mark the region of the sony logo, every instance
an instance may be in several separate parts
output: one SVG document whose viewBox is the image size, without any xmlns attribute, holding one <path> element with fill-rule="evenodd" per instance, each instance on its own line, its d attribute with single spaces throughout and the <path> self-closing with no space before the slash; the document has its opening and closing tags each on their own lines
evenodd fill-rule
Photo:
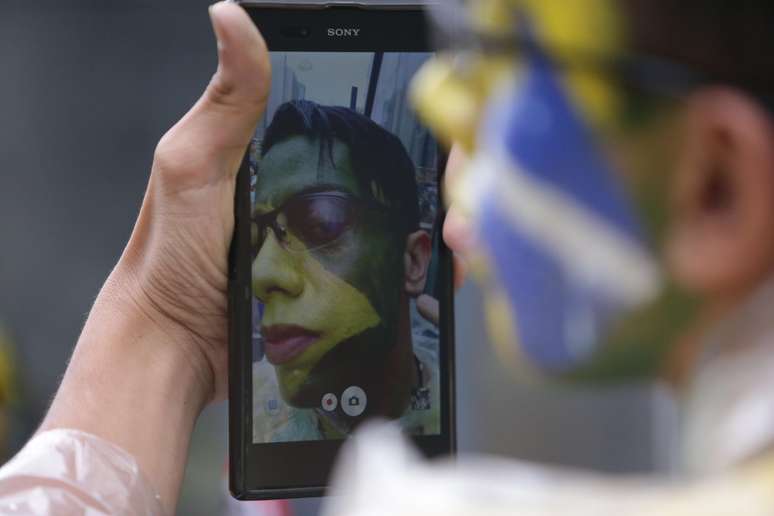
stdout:
<svg viewBox="0 0 774 516">
<path fill-rule="evenodd" d="M 358 37 L 361 29 L 359 28 L 328 28 L 327 32 L 329 37 Z"/>
</svg>

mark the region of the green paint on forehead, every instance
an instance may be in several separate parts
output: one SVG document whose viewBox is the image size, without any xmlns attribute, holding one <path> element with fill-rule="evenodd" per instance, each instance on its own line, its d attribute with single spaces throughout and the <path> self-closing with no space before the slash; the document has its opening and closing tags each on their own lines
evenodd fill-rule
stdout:
<svg viewBox="0 0 774 516">
<path fill-rule="evenodd" d="M 330 154 L 318 139 L 311 139 L 304 136 L 294 136 L 274 145 L 262 159 L 257 177 L 256 190 L 256 206 L 261 205 L 275 207 L 280 205 L 293 195 L 323 187 L 345 191 L 361 197 L 364 193 L 353 170 L 349 148 L 339 141 L 334 141 Z M 329 159 L 332 153 L 333 162 Z"/>
<path fill-rule="evenodd" d="M 347 191 L 361 198 L 382 198 L 381 190 L 374 184 L 369 185 L 370 192 L 365 192 L 352 167 L 349 148 L 341 142 L 335 141 L 332 148 L 333 164 L 330 159 L 326 148 L 321 152 L 320 139 L 311 139 L 304 136 L 294 136 L 274 145 L 262 160 L 256 186 L 255 211 L 259 213 L 271 211 L 294 195 L 316 189 L 329 187 Z M 385 225 L 381 214 L 365 213 L 355 228 L 333 245 L 314 251 L 315 257 L 329 270 L 362 291 L 371 301 L 380 313 L 389 312 L 394 296 L 386 293 L 396 289 L 402 280 L 403 272 L 402 255 L 405 249 L 405 237 L 397 238 L 397 232 Z"/>
</svg>

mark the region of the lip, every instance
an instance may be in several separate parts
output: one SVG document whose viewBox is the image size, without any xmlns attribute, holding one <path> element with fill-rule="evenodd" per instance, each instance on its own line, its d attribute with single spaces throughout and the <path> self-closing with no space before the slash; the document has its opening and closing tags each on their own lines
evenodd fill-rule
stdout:
<svg viewBox="0 0 774 516">
<path fill-rule="evenodd" d="M 319 333 L 313 332 L 299 326 L 293 325 L 273 325 L 271 326 L 262 328 L 261 332 L 264 339 L 266 356 L 269 362 L 274 365 L 279 365 L 287 363 L 299 356 L 319 339 Z"/>
</svg>

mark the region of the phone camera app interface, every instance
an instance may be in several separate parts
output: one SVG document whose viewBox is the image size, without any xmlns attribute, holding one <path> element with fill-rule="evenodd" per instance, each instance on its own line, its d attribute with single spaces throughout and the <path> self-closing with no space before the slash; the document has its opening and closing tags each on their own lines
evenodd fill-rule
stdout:
<svg viewBox="0 0 774 516">
<path fill-rule="evenodd" d="M 253 319 L 253 443 L 308 441 L 345 438 L 365 419 L 375 416 L 395 420 L 410 435 L 439 435 L 441 427 L 438 317 L 417 310 L 418 298 L 437 298 L 438 238 L 437 145 L 412 113 L 407 94 L 410 79 L 431 55 L 427 53 L 315 53 L 273 52 L 272 93 L 265 118 L 258 126 L 250 153 L 252 210 L 251 224 Z"/>
</svg>

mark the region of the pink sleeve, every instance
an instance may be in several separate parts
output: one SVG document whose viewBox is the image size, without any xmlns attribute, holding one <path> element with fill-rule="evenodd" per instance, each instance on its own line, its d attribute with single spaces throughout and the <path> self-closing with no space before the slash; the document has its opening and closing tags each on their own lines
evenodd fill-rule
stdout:
<svg viewBox="0 0 774 516">
<path fill-rule="evenodd" d="M 141 473 L 135 460 L 122 449 L 95 436 L 79 431 L 58 429 L 35 435 L 13 459 L 0 468 L 0 515 L 13 514 L 35 515 L 66 514 L 158 516 L 163 514 L 159 499 Z"/>
</svg>

